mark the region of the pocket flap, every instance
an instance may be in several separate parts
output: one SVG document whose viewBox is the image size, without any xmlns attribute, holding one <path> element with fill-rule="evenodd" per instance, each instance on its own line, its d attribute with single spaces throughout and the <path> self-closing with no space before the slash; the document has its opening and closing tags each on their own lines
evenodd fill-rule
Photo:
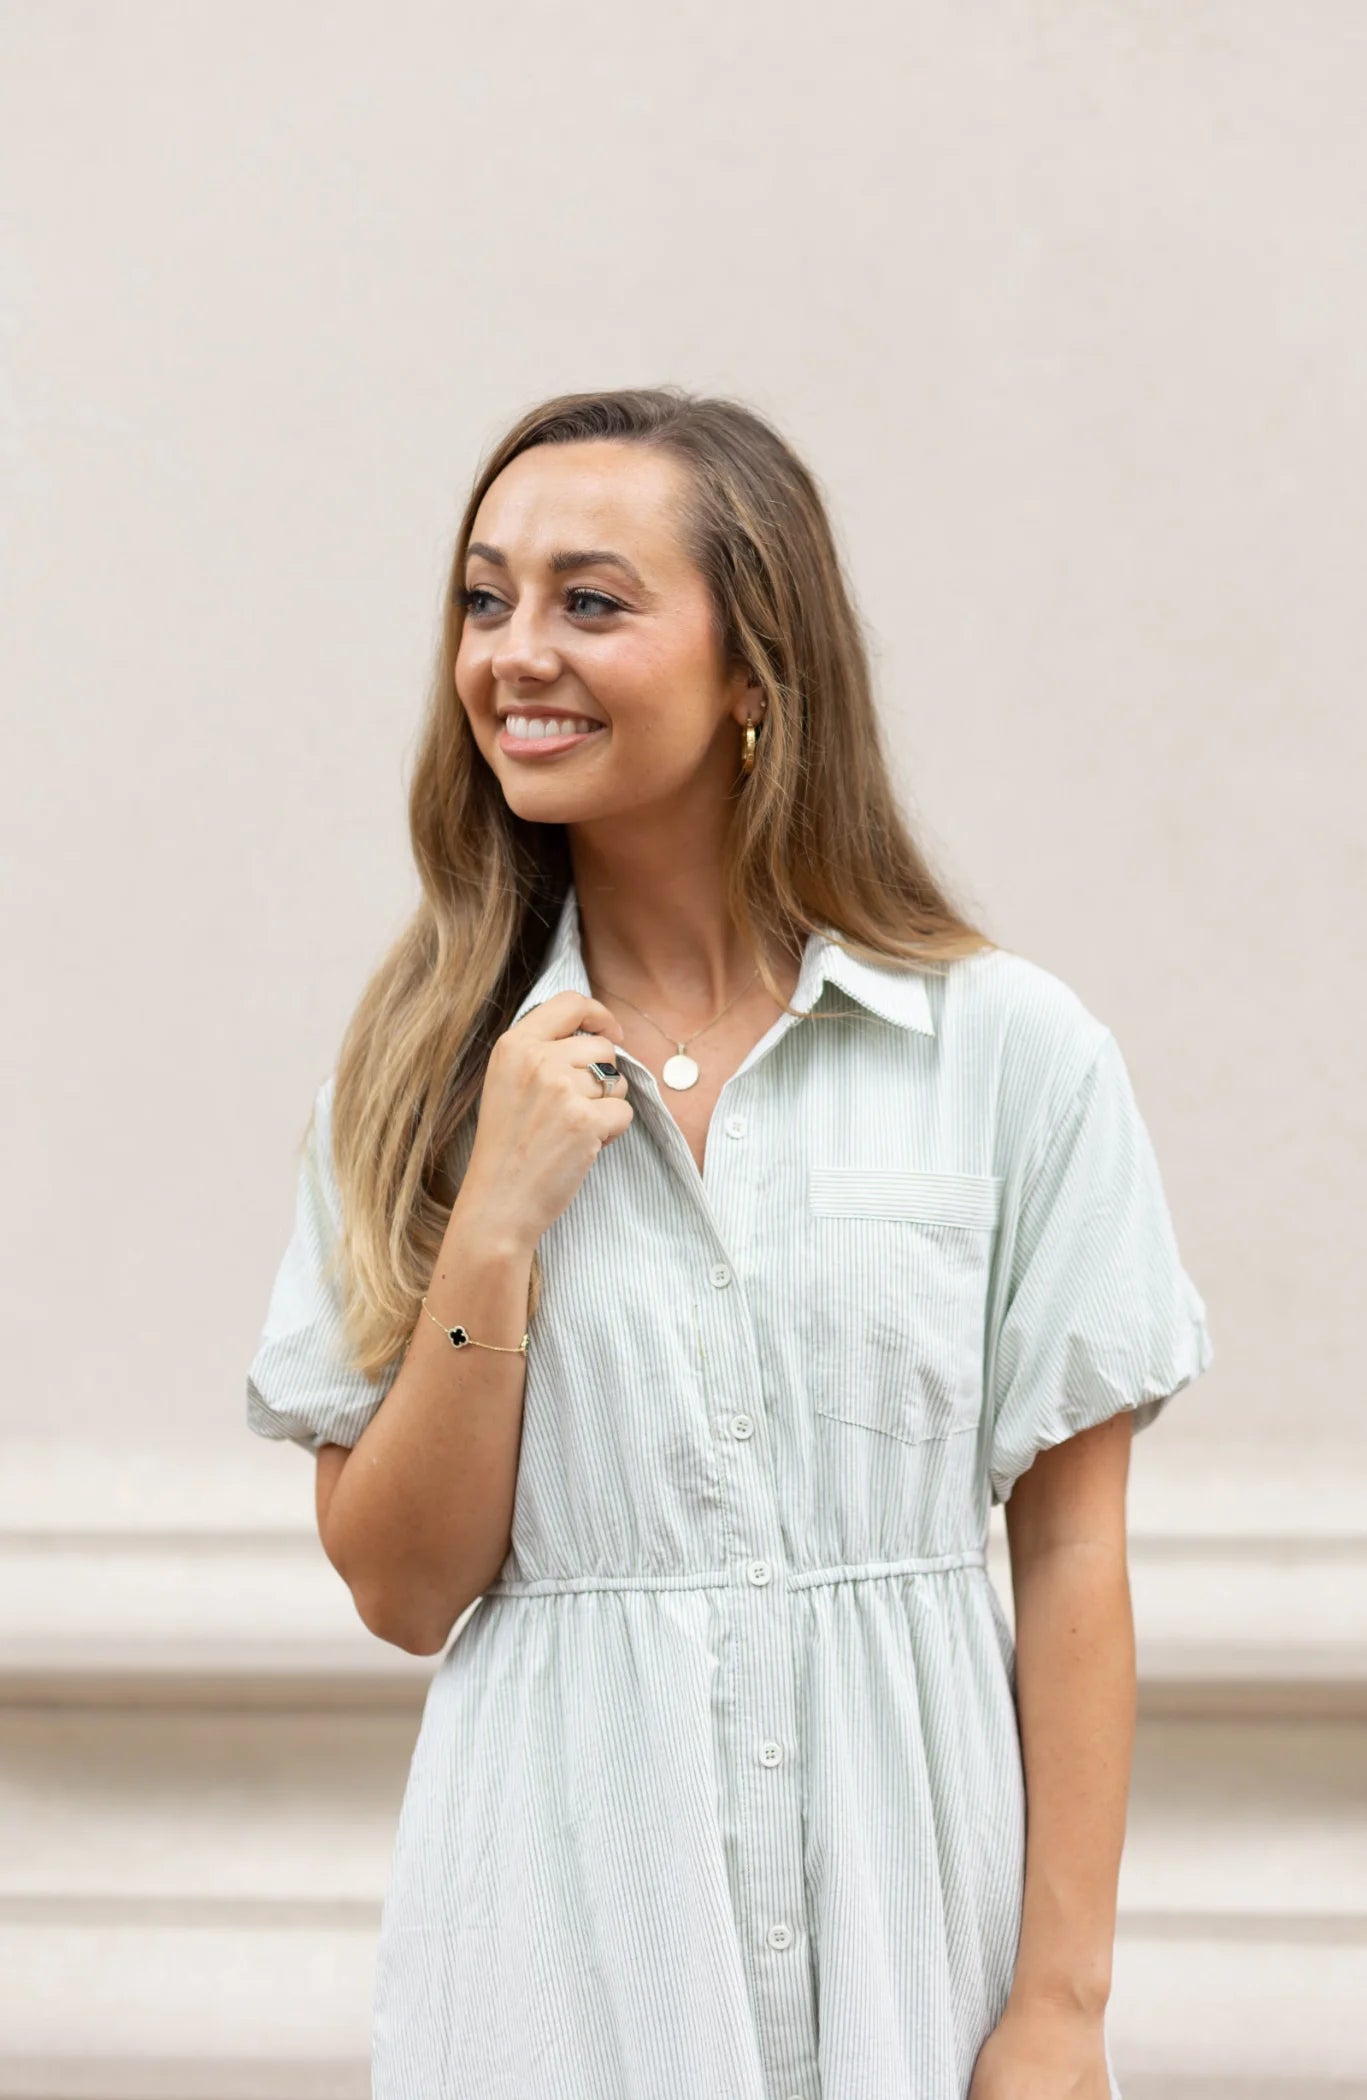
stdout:
<svg viewBox="0 0 1367 2100">
<path fill-rule="evenodd" d="M 997 1219 L 1003 1178 L 998 1176 L 892 1168 L 811 1167 L 809 1171 L 809 1209 L 819 1215 L 913 1220 L 980 1230 L 992 1228 Z"/>
</svg>

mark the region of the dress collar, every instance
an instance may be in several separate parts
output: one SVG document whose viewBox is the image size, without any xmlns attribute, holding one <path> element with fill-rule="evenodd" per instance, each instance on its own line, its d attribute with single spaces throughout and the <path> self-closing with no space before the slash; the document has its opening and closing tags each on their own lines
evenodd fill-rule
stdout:
<svg viewBox="0 0 1367 2100">
<path fill-rule="evenodd" d="M 934 1027 L 924 974 L 912 966 L 892 962 L 877 965 L 849 954 L 830 932 L 813 931 L 807 936 L 792 1006 L 805 1014 L 815 1003 L 828 980 L 886 1021 L 934 1035 Z M 514 1022 L 555 994 L 568 988 L 593 997 L 581 949 L 577 897 L 573 883 L 569 884 L 541 969 L 512 1018 Z"/>
</svg>

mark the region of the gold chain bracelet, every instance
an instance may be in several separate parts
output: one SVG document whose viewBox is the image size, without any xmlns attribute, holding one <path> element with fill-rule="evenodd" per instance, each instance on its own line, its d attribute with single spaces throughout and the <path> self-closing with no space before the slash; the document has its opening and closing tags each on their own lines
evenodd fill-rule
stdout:
<svg viewBox="0 0 1367 2100">
<path fill-rule="evenodd" d="M 491 1344 L 475 1341 L 461 1324 L 448 1328 L 431 1313 L 427 1305 L 427 1297 L 425 1293 L 421 1299 L 422 1309 L 447 1337 L 453 1347 L 460 1348 L 474 1346 L 495 1350 L 501 1353 L 527 1353 L 529 1333 L 525 1333 L 517 1346 Z"/>
</svg>

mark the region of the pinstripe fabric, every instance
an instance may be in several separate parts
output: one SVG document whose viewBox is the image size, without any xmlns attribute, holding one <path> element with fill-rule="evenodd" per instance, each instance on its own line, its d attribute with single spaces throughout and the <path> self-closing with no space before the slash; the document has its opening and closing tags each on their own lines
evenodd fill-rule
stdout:
<svg viewBox="0 0 1367 2100">
<path fill-rule="evenodd" d="M 969 957 L 942 978 L 857 961 L 813 935 L 793 1003 L 840 1019 L 779 1018 L 721 1091 L 701 1175 L 648 1069 L 620 1050 L 636 1115 L 540 1242 L 545 1292 L 532 1326 L 511 1553 L 433 1674 L 401 1809 L 376 1961 L 371 2075 L 378 2100 L 960 2100 L 1010 1987 L 1019 1933 L 1025 1810 L 1011 1635 L 985 1566 L 988 1515 L 1039 1451 L 1124 1408 L 1142 1429 L 1213 1359 L 1204 1304 L 1181 1264 L 1154 1154 L 1116 1040 L 1059 978 L 1011 952 Z M 334 1299 L 320 1269 L 338 1222 L 329 1148 L 330 1078 L 319 1089 L 294 1224 L 247 1384 L 250 1428 L 304 1446 L 355 1441 L 384 1395 L 340 1361 Z M 522 1012 L 567 985 L 588 992 L 573 889 Z"/>
</svg>

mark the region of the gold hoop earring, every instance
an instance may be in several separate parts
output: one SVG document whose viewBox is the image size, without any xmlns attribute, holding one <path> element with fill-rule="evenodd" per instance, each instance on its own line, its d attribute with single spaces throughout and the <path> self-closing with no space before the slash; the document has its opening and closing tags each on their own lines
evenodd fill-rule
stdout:
<svg viewBox="0 0 1367 2100">
<path fill-rule="evenodd" d="M 742 742 L 742 773 L 747 776 L 753 772 L 755 764 L 757 743 L 757 735 L 755 723 L 747 721 L 744 727 Z"/>
</svg>

